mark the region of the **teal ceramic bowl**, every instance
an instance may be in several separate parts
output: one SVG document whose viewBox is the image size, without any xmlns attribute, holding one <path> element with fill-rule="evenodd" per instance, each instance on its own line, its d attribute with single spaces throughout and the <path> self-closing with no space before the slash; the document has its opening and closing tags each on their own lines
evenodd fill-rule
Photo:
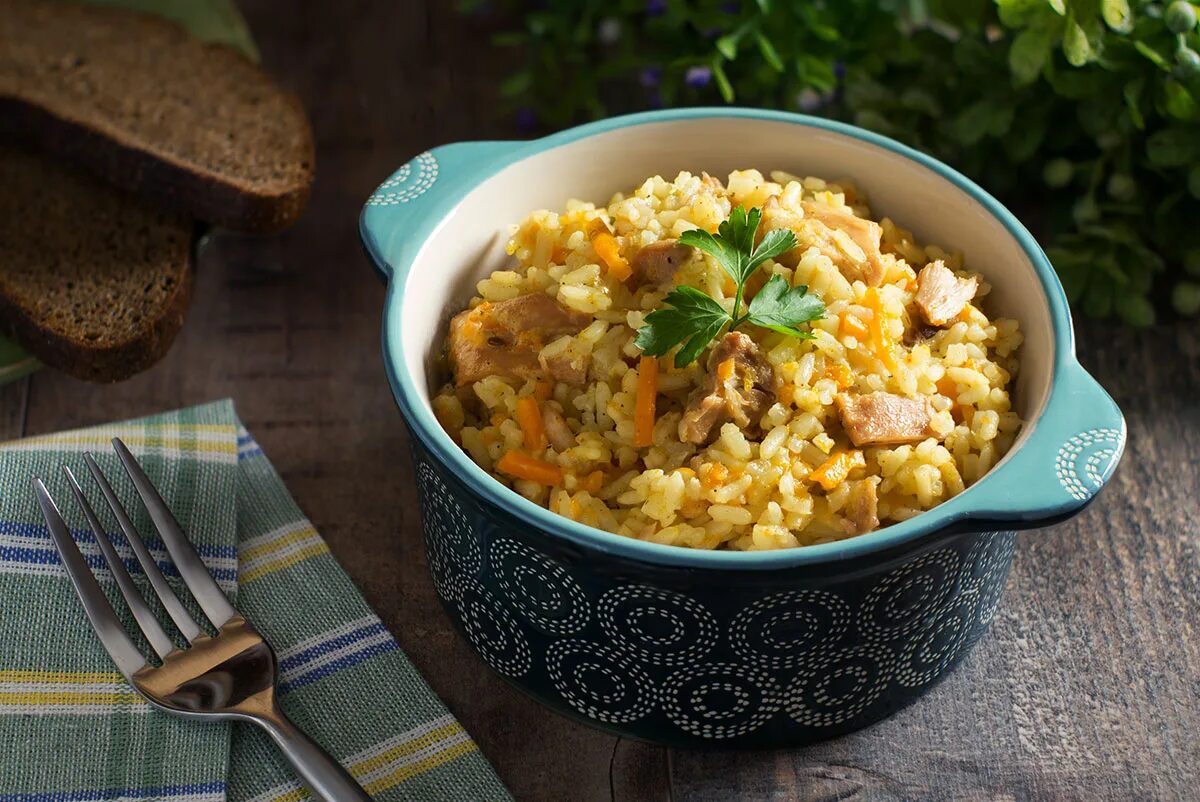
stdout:
<svg viewBox="0 0 1200 802">
<path fill-rule="evenodd" d="M 1053 524 L 1081 511 L 1108 480 L 1124 448 L 1125 425 L 1118 407 L 1076 361 L 1069 307 L 1051 265 L 1028 231 L 992 197 L 951 168 L 896 142 L 851 126 L 798 115 L 740 109 L 687 109 L 614 118 L 530 142 L 457 143 L 420 154 L 382 183 L 361 212 L 361 233 L 369 256 L 388 284 L 382 341 L 388 378 L 411 436 L 434 586 L 459 630 L 489 666 L 542 703 L 583 722 L 631 737 L 672 745 L 776 746 L 814 742 L 860 728 L 916 700 L 959 662 L 996 615 L 1018 531 Z M 627 539 L 558 517 L 500 485 L 472 462 L 440 428 L 431 410 L 434 370 L 449 318 L 467 302 L 478 279 L 505 264 L 506 226 L 536 208 L 560 208 L 569 197 L 602 201 L 656 173 L 671 177 L 680 169 L 721 175 L 746 166 L 853 179 L 868 192 L 875 213 L 890 216 L 925 241 L 961 249 L 993 286 L 988 312 L 1018 319 L 1026 338 L 1013 404 L 1027 423 L 1014 447 L 991 472 L 961 495 L 909 521 L 842 542 L 771 552 L 696 551 Z"/>
</svg>

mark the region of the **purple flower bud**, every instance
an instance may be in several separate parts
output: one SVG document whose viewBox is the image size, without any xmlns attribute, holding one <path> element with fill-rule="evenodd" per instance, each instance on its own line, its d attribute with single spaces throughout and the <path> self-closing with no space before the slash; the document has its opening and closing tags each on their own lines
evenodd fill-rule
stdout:
<svg viewBox="0 0 1200 802">
<path fill-rule="evenodd" d="M 515 113 L 515 123 L 518 129 L 523 132 L 530 132 L 536 129 L 538 125 L 538 120 L 536 112 L 531 107 L 522 106 L 517 109 Z"/>
<path fill-rule="evenodd" d="M 840 80 L 846 75 L 846 66 L 844 62 L 840 61 L 835 61 L 833 68 L 834 74 L 837 79 Z"/>
<path fill-rule="evenodd" d="M 659 86 L 661 82 L 662 68 L 656 65 L 650 65 L 642 68 L 639 72 L 638 77 L 639 83 L 642 87 L 651 88 Z"/>
<path fill-rule="evenodd" d="M 645 12 L 648 17 L 655 17 L 664 14 L 667 10 L 667 0 L 647 0 L 645 7 Z"/>
<path fill-rule="evenodd" d="M 646 103 L 646 107 L 650 109 L 659 109 L 663 107 L 663 99 L 661 93 L 658 89 L 652 89 L 647 94 Z"/>
<path fill-rule="evenodd" d="M 712 76 L 712 72 L 710 68 L 706 66 L 693 66 L 688 69 L 685 74 L 685 82 L 687 86 L 694 88 L 702 88 L 706 86 L 711 82 Z"/>
</svg>

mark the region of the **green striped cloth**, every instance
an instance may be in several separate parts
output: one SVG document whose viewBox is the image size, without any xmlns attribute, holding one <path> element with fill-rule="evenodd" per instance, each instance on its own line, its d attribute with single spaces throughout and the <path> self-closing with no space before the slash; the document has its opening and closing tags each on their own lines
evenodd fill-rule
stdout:
<svg viewBox="0 0 1200 802">
<path fill-rule="evenodd" d="M 120 611 L 124 609 L 92 535 L 68 489 L 58 466 L 71 465 L 96 503 L 101 497 L 83 468 L 82 452 L 92 450 L 124 501 L 149 548 L 181 595 L 185 595 L 163 547 L 108 444 L 119 435 L 143 464 L 216 578 L 246 617 L 267 637 L 280 658 L 281 705 L 295 722 L 342 761 L 377 800 L 493 800 L 510 798 L 473 742 L 421 678 L 329 552 L 327 545 L 299 511 L 277 474 L 237 418 L 232 403 L 225 401 L 144 419 L 0 444 L 0 720 L 0 802 L 89 802 L 134 800 L 290 802 L 308 797 L 266 737 L 248 725 L 185 721 L 152 709 L 124 682 L 98 643 L 59 562 L 29 486 L 33 475 L 45 479 L 84 554 Z M 147 597 L 154 600 L 123 537 L 113 539 Z M 96 504 L 107 527 L 117 526 L 103 505 Z"/>
</svg>

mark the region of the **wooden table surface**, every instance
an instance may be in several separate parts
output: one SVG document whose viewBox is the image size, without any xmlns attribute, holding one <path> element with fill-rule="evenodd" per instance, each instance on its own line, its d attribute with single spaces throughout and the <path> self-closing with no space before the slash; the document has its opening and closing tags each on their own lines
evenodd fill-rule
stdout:
<svg viewBox="0 0 1200 802">
<path fill-rule="evenodd" d="M 361 253 L 355 224 L 360 206 L 373 187 L 397 166 L 427 147 L 451 141 L 515 135 L 495 117 L 493 89 L 505 68 L 486 45 L 488 30 L 455 16 L 451 1 L 354 2 L 242 0 L 267 67 L 306 100 L 318 136 L 318 177 L 312 204 L 298 226 L 280 237 L 256 240 L 219 236 L 201 252 L 193 311 L 175 347 L 159 366 L 121 385 L 92 386 L 46 371 L 0 390 L 0 434 L 14 437 L 135 416 L 228 396 L 346 569 L 430 682 L 520 800 L 931 799 L 1198 799 L 1200 792 L 1200 337 L 1195 322 L 1133 333 L 1094 323 L 1080 327 L 1081 356 L 1129 417 L 1129 449 L 1109 488 L 1090 509 L 1067 525 L 1022 535 L 1000 614 L 988 634 L 954 674 L 914 706 L 861 733 L 804 750 L 729 753 L 668 750 L 618 739 L 562 719 L 517 693 L 490 671 L 453 632 L 428 579 L 406 434 L 386 383 L 378 346 L 383 290 Z"/>
</svg>

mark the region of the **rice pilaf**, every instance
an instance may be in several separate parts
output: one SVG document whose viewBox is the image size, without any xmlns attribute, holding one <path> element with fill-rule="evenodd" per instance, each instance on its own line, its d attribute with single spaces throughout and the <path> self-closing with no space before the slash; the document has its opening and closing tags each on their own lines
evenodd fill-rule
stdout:
<svg viewBox="0 0 1200 802">
<path fill-rule="evenodd" d="M 979 307 L 991 288 L 982 276 L 965 271 L 962 254 L 922 245 L 887 218 L 873 223 L 865 196 L 850 184 L 751 169 L 733 172 L 726 182 L 682 172 L 672 182 L 656 176 L 605 206 L 570 200 L 563 212 L 535 211 L 513 228 L 507 249 L 516 263 L 481 280 L 467 310 L 453 323 L 448 367 L 455 377 L 432 400 L 439 422 L 476 463 L 526 498 L 577 521 L 631 538 L 692 548 L 777 549 L 844 539 L 913 517 L 960 493 L 987 472 L 1010 447 L 1022 424 L 1008 396 L 1022 336 L 1015 320 L 990 320 Z M 727 272 L 708 254 L 669 244 L 692 228 L 714 232 L 737 206 L 762 209 L 762 231 L 792 229 L 800 245 L 761 267 L 745 286 L 750 298 L 775 274 L 792 286 L 805 285 L 826 304 L 825 316 L 810 325 L 814 339 L 799 339 L 752 325 L 717 339 L 694 363 L 677 369 L 671 357 L 647 358 L 633 341 L 646 319 L 677 285 L 694 286 L 730 309 L 735 288 Z M 733 400 L 708 431 L 686 433 L 685 414 L 718 378 L 728 379 L 730 361 L 710 365 L 711 354 L 736 338 L 762 371 L 773 374 L 741 425 Z M 903 435 L 884 431 L 910 408 L 919 420 Z M 729 393 L 751 392 L 751 379 L 738 374 Z M 651 418 L 638 406 L 650 387 Z M 514 322 L 496 322 L 505 309 Z"/>
</svg>

